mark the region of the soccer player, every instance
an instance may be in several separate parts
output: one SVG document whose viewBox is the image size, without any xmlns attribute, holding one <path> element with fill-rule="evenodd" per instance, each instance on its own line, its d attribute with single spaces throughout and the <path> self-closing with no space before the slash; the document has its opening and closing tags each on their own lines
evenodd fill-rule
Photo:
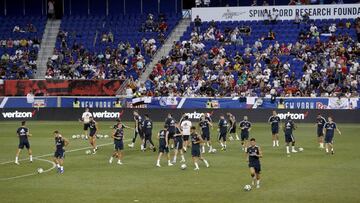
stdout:
<svg viewBox="0 0 360 203">
<path fill-rule="evenodd" d="M 26 126 L 26 121 L 22 121 L 21 124 L 21 128 L 20 126 L 17 130 L 17 135 L 19 138 L 19 143 L 18 148 L 16 154 L 15 160 L 15 164 L 19 165 L 19 156 L 22 149 L 24 149 L 24 145 L 28 151 L 30 162 L 34 161 L 33 160 L 32 153 L 32 149 L 31 151 L 29 140 L 28 138 L 31 137 L 31 133 L 30 135 L 29 130 Z"/>
<path fill-rule="evenodd" d="M 93 154 L 95 154 L 97 150 L 96 140 L 96 136 L 98 131 L 98 127 L 97 122 L 92 118 L 94 117 L 90 117 L 89 126 L 90 131 L 89 134 L 90 138 L 89 139 L 90 144 L 93 148 Z"/>
<path fill-rule="evenodd" d="M 248 156 L 247 155 L 247 160 L 250 171 L 250 172 L 252 179 L 252 185 L 254 186 L 256 180 L 256 188 L 260 188 L 260 175 L 261 169 L 260 158 L 262 158 L 262 151 L 260 147 L 256 145 L 256 141 L 255 138 L 251 138 L 250 141 L 250 145 L 247 149 L 246 152 Z"/>
<path fill-rule="evenodd" d="M 66 147 L 69 143 L 69 141 L 60 134 L 58 130 L 54 131 L 55 146 L 54 161 L 54 162 L 56 165 L 59 173 L 64 173 L 64 169 L 63 164 L 64 163 L 65 151 L 64 147 Z"/>
<path fill-rule="evenodd" d="M 192 123 L 189 119 L 187 115 L 184 115 L 181 124 L 181 128 L 183 135 L 184 144 L 183 148 L 186 153 L 188 147 L 190 134 L 190 128 L 192 127 Z"/>
<path fill-rule="evenodd" d="M 176 131 L 174 135 L 174 144 L 175 146 L 174 151 L 174 155 L 172 163 L 175 164 L 176 162 L 178 153 L 180 152 L 181 157 L 181 161 L 179 162 L 185 162 L 185 160 L 183 148 L 183 137 L 182 139 L 183 134 L 180 128 L 178 123 L 176 126 Z"/>
<path fill-rule="evenodd" d="M 200 119 L 199 125 L 202 131 L 201 138 L 202 136 L 202 138 L 209 148 L 208 154 L 212 152 L 212 148 L 210 136 L 210 127 L 212 127 L 212 124 L 208 119 L 207 120 L 205 115 L 202 115 Z M 205 143 L 203 143 L 202 146 L 202 153 L 205 153 Z"/>
<path fill-rule="evenodd" d="M 172 166 L 173 165 L 170 160 L 169 145 L 169 133 L 165 127 L 163 127 L 165 128 L 158 133 L 159 145 L 159 153 L 156 166 L 159 167 L 161 167 L 160 162 L 161 158 L 164 153 L 166 153 L 167 158 L 168 162 L 168 166 Z"/>
<path fill-rule="evenodd" d="M 339 134 L 340 135 L 341 135 L 341 131 L 338 129 L 336 124 L 333 120 L 331 116 L 328 117 L 328 121 L 329 122 L 325 123 L 323 132 L 325 135 L 325 141 L 326 153 L 329 153 L 329 148 L 331 148 L 331 154 L 334 154 L 334 148 L 333 144 L 334 130 L 336 129 Z"/>
<path fill-rule="evenodd" d="M 127 145 L 131 148 L 133 148 L 136 140 L 137 136 L 139 136 L 141 140 L 141 150 L 143 150 L 144 142 L 144 138 L 142 126 L 143 119 L 142 118 L 137 111 L 134 111 L 133 114 L 135 123 L 134 138 L 132 139 L 132 143 Z"/>
<path fill-rule="evenodd" d="M 147 150 L 146 149 L 146 145 L 148 141 L 149 142 L 151 146 L 150 147 L 151 150 L 152 148 L 154 153 L 156 150 L 156 148 L 152 140 L 152 132 L 153 124 L 151 120 L 150 119 L 148 114 L 145 114 L 144 118 L 146 119 L 143 122 L 143 129 L 144 137 L 143 151 Z"/>
<path fill-rule="evenodd" d="M 176 122 L 174 118 L 173 119 L 172 114 L 169 113 L 164 125 L 169 135 L 168 136 L 168 142 L 170 145 L 170 141 L 173 141 L 174 136 L 176 129 Z M 175 145 L 171 144 L 171 148 L 175 147 L 173 146 Z"/>
<path fill-rule="evenodd" d="M 320 115 L 322 114 L 318 114 L 317 116 L 317 120 L 315 125 L 317 126 L 317 135 L 319 144 L 319 148 L 323 149 L 324 147 L 324 126 L 326 122 L 326 119 L 325 118 Z"/>
<path fill-rule="evenodd" d="M 246 116 L 245 115 L 243 119 L 240 123 L 241 135 L 241 141 L 242 149 L 246 152 L 248 145 L 249 133 L 251 130 L 251 126 L 252 126 L 251 122 L 248 121 L 248 117 Z"/>
<path fill-rule="evenodd" d="M 281 120 L 279 116 L 278 116 L 276 111 L 272 111 L 272 117 L 271 115 L 268 121 L 271 125 L 272 139 L 273 143 L 273 147 L 277 146 L 278 148 L 279 146 L 279 138 L 278 136 L 280 124 L 280 120 Z"/>
<path fill-rule="evenodd" d="M 230 135 L 229 139 L 232 140 L 234 140 L 233 134 L 234 135 L 236 136 L 236 140 L 239 140 L 239 138 L 237 134 L 236 133 L 236 117 L 230 113 L 227 113 L 229 120 L 229 137 Z"/>
<path fill-rule="evenodd" d="M 286 119 L 284 126 L 285 139 L 286 145 L 286 153 L 289 154 L 290 154 L 290 142 L 292 146 L 292 148 L 291 152 L 296 153 L 297 151 L 295 149 L 295 139 L 293 135 L 293 132 L 296 128 L 295 124 L 290 117 L 291 116 L 287 116 Z"/>
<path fill-rule="evenodd" d="M 194 126 L 192 126 L 191 129 L 191 138 L 192 148 L 191 146 L 192 158 L 195 166 L 194 170 L 199 170 L 199 169 L 198 161 L 199 159 L 205 163 L 206 167 L 209 167 L 209 164 L 205 158 L 201 155 L 200 150 L 200 144 L 204 142 L 202 138 L 198 134 L 196 131 L 196 127 Z"/>
<path fill-rule="evenodd" d="M 90 117 L 92 117 L 92 115 L 90 111 L 89 113 L 89 108 L 86 108 L 84 113 L 82 115 L 81 121 L 82 121 L 84 125 L 83 127 L 85 138 L 88 139 L 88 131 L 89 127 Z"/>
<path fill-rule="evenodd" d="M 112 155 L 109 160 L 110 165 L 113 161 L 113 158 L 117 158 L 118 160 L 117 164 L 122 165 L 123 153 L 123 149 L 124 129 L 125 128 L 121 122 L 118 122 L 118 123 L 112 135 L 112 137 L 114 140 L 114 151 Z"/>
<path fill-rule="evenodd" d="M 224 115 L 221 115 L 220 118 L 218 125 L 219 138 L 217 139 L 219 140 L 222 147 L 222 151 L 226 150 L 226 138 L 228 125 L 227 121 L 224 117 Z"/>
</svg>

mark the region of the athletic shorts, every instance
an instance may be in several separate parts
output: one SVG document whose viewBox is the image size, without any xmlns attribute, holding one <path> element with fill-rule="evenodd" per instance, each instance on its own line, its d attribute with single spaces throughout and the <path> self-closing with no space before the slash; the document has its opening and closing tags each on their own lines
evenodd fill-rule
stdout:
<svg viewBox="0 0 360 203">
<path fill-rule="evenodd" d="M 200 157 L 200 147 L 198 146 L 196 147 L 192 147 L 191 151 L 192 157 Z"/>
<path fill-rule="evenodd" d="M 115 140 L 114 143 L 114 149 L 117 150 L 123 150 L 124 147 L 123 142 L 122 140 Z"/>
<path fill-rule="evenodd" d="M 144 139 L 144 134 L 142 130 L 140 129 L 139 128 L 137 133 L 135 130 L 135 136 L 138 135 L 140 135 L 138 136 L 142 139 Z"/>
<path fill-rule="evenodd" d="M 19 149 L 23 149 L 25 147 L 28 149 L 30 149 L 30 144 L 28 140 L 23 140 L 22 142 L 21 140 L 18 146 Z"/>
<path fill-rule="evenodd" d="M 285 134 L 285 141 L 286 143 L 295 142 L 295 139 L 293 135 L 291 134 Z"/>
<path fill-rule="evenodd" d="M 65 155 L 65 151 L 63 150 L 56 150 L 54 154 L 54 157 L 58 159 L 64 159 Z"/>
<path fill-rule="evenodd" d="M 219 133 L 219 138 L 217 139 L 221 140 L 226 141 L 226 133 Z"/>
<path fill-rule="evenodd" d="M 208 141 L 210 141 L 210 134 L 208 133 L 203 133 L 201 136 L 203 140 Z"/>
<path fill-rule="evenodd" d="M 279 132 L 279 128 L 272 128 L 271 131 L 273 135 L 276 134 L 280 133 Z"/>
<path fill-rule="evenodd" d="M 162 153 L 169 153 L 169 149 L 170 148 L 166 147 L 166 145 L 159 145 L 159 152 Z"/>
<path fill-rule="evenodd" d="M 246 132 L 242 131 L 241 134 L 241 141 L 248 140 L 249 138 L 249 132 Z"/>
<path fill-rule="evenodd" d="M 234 134 L 232 133 L 236 133 L 236 127 L 232 127 L 231 129 L 230 127 L 229 133 Z"/>
<path fill-rule="evenodd" d="M 249 163 L 249 168 L 254 168 L 255 172 L 255 173 L 260 174 L 261 170 L 261 166 L 260 163 Z"/>
<path fill-rule="evenodd" d="M 94 137 L 96 135 L 96 131 L 90 131 L 89 135 L 90 137 Z"/>
<path fill-rule="evenodd" d="M 84 123 L 83 130 L 86 131 L 89 129 L 90 125 L 89 123 Z"/>
<path fill-rule="evenodd" d="M 317 132 L 317 137 L 321 137 L 325 135 L 324 134 L 322 129 L 318 129 Z"/>
<path fill-rule="evenodd" d="M 333 143 L 333 135 L 326 135 L 325 138 L 325 143 Z"/>
<path fill-rule="evenodd" d="M 183 138 L 182 140 L 181 136 L 176 136 L 175 138 L 174 136 L 174 141 L 175 149 L 179 150 L 183 148 Z"/>
<path fill-rule="evenodd" d="M 191 135 L 183 135 L 183 139 L 184 141 L 188 141 L 190 136 Z"/>
<path fill-rule="evenodd" d="M 169 132 L 168 134 L 168 138 L 169 140 L 174 138 L 175 133 L 173 132 Z"/>
</svg>

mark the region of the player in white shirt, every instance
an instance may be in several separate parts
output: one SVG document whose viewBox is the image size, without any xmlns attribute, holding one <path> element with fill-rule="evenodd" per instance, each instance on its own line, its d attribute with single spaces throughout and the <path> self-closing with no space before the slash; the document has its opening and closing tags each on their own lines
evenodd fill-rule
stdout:
<svg viewBox="0 0 360 203">
<path fill-rule="evenodd" d="M 89 113 L 89 108 L 86 108 L 84 113 L 82 114 L 81 121 L 83 122 L 84 126 L 83 128 L 85 137 L 86 137 L 87 140 L 88 138 L 88 130 L 90 126 L 90 118 L 92 117 L 92 113 L 90 111 Z"/>
<path fill-rule="evenodd" d="M 184 144 L 183 148 L 185 152 L 186 152 L 186 151 L 188 147 L 189 139 L 191 132 L 192 123 L 189 119 L 187 115 L 183 116 L 183 118 L 180 126 L 181 126 L 182 133 L 184 142 Z"/>
</svg>

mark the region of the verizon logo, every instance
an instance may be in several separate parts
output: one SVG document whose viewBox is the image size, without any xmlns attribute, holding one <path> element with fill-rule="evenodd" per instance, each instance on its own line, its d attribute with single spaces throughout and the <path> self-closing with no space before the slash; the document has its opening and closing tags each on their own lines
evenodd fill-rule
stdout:
<svg viewBox="0 0 360 203">
<path fill-rule="evenodd" d="M 94 118 L 120 118 L 123 113 L 124 112 L 111 112 L 106 111 L 102 112 L 94 112 L 92 113 Z"/>
<path fill-rule="evenodd" d="M 307 117 L 308 113 L 309 112 L 301 113 L 292 113 L 289 112 L 285 113 L 279 113 L 277 114 L 282 120 L 287 118 L 289 116 L 291 119 L 296 120 L 303 120 Z"/>
<path fill-rule="evenodd" d="M 31 112 L 22 112 L 16 111 L 14 112 L 3 112 L 2 115 L 4 118 L 31 118 L 35 115 L 35 111 Z"/>
<path fill-rule="evenodd" d="M 187 115 L 189 119 L 200 119 L 203 114 L 204 116 L 204 113 L 199 113 L 195 111 L 192 113 L 185 113 L 185 115 Z"/>
</svg>

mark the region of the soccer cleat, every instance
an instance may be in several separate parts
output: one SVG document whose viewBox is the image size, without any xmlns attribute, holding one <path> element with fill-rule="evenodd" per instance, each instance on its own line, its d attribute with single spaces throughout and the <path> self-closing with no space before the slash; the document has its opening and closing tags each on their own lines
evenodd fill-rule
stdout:
<svg viewBox="0 0 360 203">
<path fill-rule="evenodd" d="M 134 143 L 130 143 L 132 144 L 128 144 L 128 147 L 133 148 L 134 147 Z"/>
<path fill-rule="evenodd" d="M 111 157 L 109 160 L 110 165 L 113 161 L 113 158 Z"/>
<path fill-rule="evenodd" d="M 257 185 L 256 188 L 259 189 L 260 187 L 260 185 Z"/>
<path fill-rule="evenodd" d="M 334 155 L 334 151 L 331 151 L 331 154 Z"/>
<path fill-rule="evenodd" d="M 294 153 L 296 153 L 299 152 L 293 149 L 291 152 Z"/>
<path fill-rule="evenodd" d="M 17 161 L 13 162 L 17 165 L 19 165 L 21 164 Z"/>
<path fill-rule="evenodd" d="M 117 164 L 122 165 L 123 164 L 119 159 L 117 163 Z"/>
<path fill-rule="evenodd" d="M 194 171 L 198 171 L 200 169 L 198 168 L 194 168 Z"/>
<path fill-rule="evenodd" d="M 161 167 L 161 165 L 160 164 L 156 164 L 156 167 Z"/>
<path fill-rule="evenodd" d="M 172 163 L 168 163 L 168 166 L 173 166 L 173 164 Z"/>
<path fill-rule="evenodd" d="M 156 152 L 156 148 L 154 146 L 153 151 L 154 152 Z"/>
</svg>

